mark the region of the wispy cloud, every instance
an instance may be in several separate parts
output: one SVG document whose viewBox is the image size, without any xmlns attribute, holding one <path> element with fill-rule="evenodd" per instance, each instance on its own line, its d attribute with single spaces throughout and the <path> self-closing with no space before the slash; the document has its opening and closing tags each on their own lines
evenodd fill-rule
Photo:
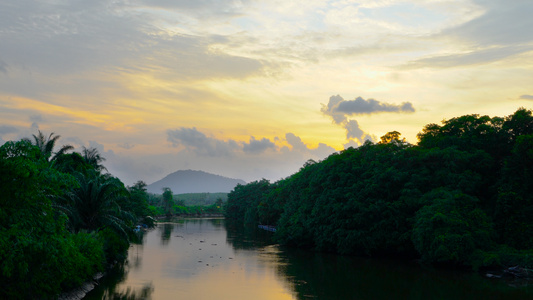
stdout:
<svg viewBox="0 0 533 300">
<path fill-rule="evenodd" d="M 6 63 L 0 59 L 0 72 L 6 74 L 7 76 L 8 72 L 8 67 L 7 63 Z"/>
<path fill-rule="evenodd" d="M 522 95 L 521 94 L 520 99 L 529 100 L 533 100 L 533 95 L 529 95 L 525 94 L 526 95 Z"/>
<path fill-rule="evenodd" d="M 13 133 L 17 133 L 19 131 L 16 127 L 7 125 L 0 125 L 0 135 L 10 134 Z"/>
<path fill-rule="evenodd" d="M 514 46 L 510 47 L 492 47 L 487 49 L 477 50 L 472 50 L 466 53 L 461 53 L 445 55 L 439 55 L 423 58 L 409 62 L 408 63 L 398 67 L 398 69 L 402 69 L 406 70 L 422 68 L 450 68 L 454 67 L 474 65 L 491 63 L 525 52 L 533 50 L 533 46 Z"/>
</svg>

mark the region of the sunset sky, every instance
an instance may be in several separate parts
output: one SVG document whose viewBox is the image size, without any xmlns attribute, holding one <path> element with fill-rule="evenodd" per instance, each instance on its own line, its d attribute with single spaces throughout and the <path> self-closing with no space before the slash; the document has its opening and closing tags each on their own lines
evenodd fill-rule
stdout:
<svg viewBox="0 0 533 300">
<path fill-rule="evenodd" d="M 274 181 L 293 174 L 309 159 L 320 160 L 332 153 L 368 140 L 376 141 L 387 132 L 397 130 L 411 143 L 417 143 L 416 135 L 427 124 L 467 114 L 507 116 L 520 107 L 533 108 L 533 0 L 362 0 L 358 1 L 168 0 L 6 0 L 0 2 L 0 144 L 36 134 L 37 130 L 62 135 L 58 143 L 98 148 L 106 159 L 105 166 L 129 186 L 139 179 L 151 183 L 178 169 L 199 170 L 248 181 L 264 178 Z"/>
</svg>

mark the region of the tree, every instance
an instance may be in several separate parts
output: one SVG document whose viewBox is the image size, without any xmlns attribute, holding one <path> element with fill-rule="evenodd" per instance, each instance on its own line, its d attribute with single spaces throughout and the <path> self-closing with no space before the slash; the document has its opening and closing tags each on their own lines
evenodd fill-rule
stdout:
<svg viewBox="0 0 533 300">
<path fill-rule="evenodd" d="M 393 132 L 389 132 L 380 138 L 382 140 L 378 143 L 383 144 L 395 143 L 400 144 L 406 143 L 406 142 L 405 138 L 401 139 L 400 140 L 401 135 L 402 134 L 397 131 L 391 131 Z"/>
<path fill-rule="evenodd" d="M 0 299 L 52 299 L 62 290 L 79 285 L 95 273 L 103 269 L 103 250 L 100 242 L 94 235 L 82 234 L 73 235 L 66 228 L 67 216 L 55 210 L 52 199 L 60 197 L 69 186 L 75 186 L 75 182 L 70 175 L 61 173 L 51 167 L 40 149 L 27 140 L 16 142 L 8 142 L 0 147 L 0 216 L 0 288 Z"/>
<path fill-rule="evenodd" d="M 137 181 L 134 185 L 128 188 L 129 194 L 128 201 L 122 205 L 123 209 L 130 211 L 135 215 L 138 221 L 143 223 L 149 226 L 153 226 L 153 219 L 149 215 L 151 214 L 149 209 L 148 198 L 149 198 L 146 187 L 148 185 L 143 181 Z"/>
<path fill-rule="evenodd" d="M 121 182 L 117 179 L 109 175 L 101 175 L 93 170 L 85 174 L 79 173 L 75 174 L 79 187 L 67 193 L 65 199 L 71 209 L 70 217 L 73 228 L 76 231 L 84 229 L 91 231 L 98 230 L 105 228 L 110 228 L 122 236 L 127 239 L 128 233 L 133 228 L 134 217 L 130 212 L 123 210 L 119 203 L 122 200 L 127 196 L 127 191 Z"/>
<path fill-rule="evenodd" d="M 48 161 L 54 161 L 60 156 L 64 154 L 68 151 L 74 149 L 74 147 L 70 145 L 63 145 L 54 155 L 53 150 L 57 141 L 60 137 L 59 135 L 55 135 L 52 133 L 47 137 L 39 130 L 37 135 L 33 135 L 33 141 L 27 138 L 23 140 L 31 142 L 40 150 L 42 156 Z"/>
<path fill-rule="evenodd" d="M 172 216 L 172 209 L 174 205 L 173 196 L 172 190 L 170 188 L 166 187 L 165 187 L 161 190 L 163 190 L 163 194 L 162 195 L 163 199 L 163 203 L 166 216 L 169 218 Z"/>
<path fill-rule="evenodd" d="M 453 263 L 459 265 L 469 264 L 476 259 L 477 251 L 493 247 L 492 237 L 493 231 L 488 217 L 482 210 L 476 207 L 477 199 L 457 191 L 451 191 L 437 188 L 424 196 L 430 204 L 423 207 L 416 215 L 416 221 L 413 231 L 413 242 L 422 259 L 427 262 Z"/>
<path fill-rule="evenodd" d="M 95 148 L 89 148 L 83 147 L 82 151 L 82 155 L 85 162 L 89 165 L 93 167 L 96 171 L 100 172 L 104 170 L 107 170 L 101 163 L 105 161 L 106 159 L 100 155 L 99 151 Z"/>
</svg>

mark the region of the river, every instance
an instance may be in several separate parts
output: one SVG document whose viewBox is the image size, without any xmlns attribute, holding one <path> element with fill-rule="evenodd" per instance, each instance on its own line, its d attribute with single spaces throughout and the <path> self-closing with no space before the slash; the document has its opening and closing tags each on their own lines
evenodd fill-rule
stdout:
<svg viewBox="0 0 533 300">
<path fill-rule="evenodd" d="M 533 282 L 514 280 L 488 279 L 477 273 L 423 267 L 416 263 L 385 259 L 374 259 L 326 254 L 283 248 L 271 242 L 272 233 L 253 228 L 246 230 L 220 219 L 184 219 L 171 223 L 160 223 L 156 228 L 144 233 L 139 244 L 132 245 L 128 254 L 128 262 L 105 278 L 98 287 L 83 299 L 144 299 L 233 300 L 334 299 L 533 299 Z"/>
</svg>

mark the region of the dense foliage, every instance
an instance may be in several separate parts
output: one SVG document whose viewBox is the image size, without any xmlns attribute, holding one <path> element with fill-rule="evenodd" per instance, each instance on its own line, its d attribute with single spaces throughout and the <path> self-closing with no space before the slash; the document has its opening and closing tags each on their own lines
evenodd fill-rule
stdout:
<svg viewBox="0 0 533 300">
<path fill-rule="evenodd" d="M 223 198 L 227 198 L 227 193 L 198 193 L 174 194 L 170 188 L 166 187 L 162 189 L 163 194 L 150 194 L 148 202 L 151 215 L 158 216 L 165 216 L 166 218 L 170 218 L 174 216 L 199 216 L 209 214 L 223 215 Z"/>
<path fill-rule="evenodd" d="M 474 267 L 519 264 L 529 267 L 533 266 L 533 166 L 533 116 L 531 111 L 522 108 L 506 118 L 468 115 L 425 126 L 418 136 L 418 145 L 407 144 L 395 130 L 382 137 L 379 143 L 368 142 L 357 148 L 350 148 L 332 155 L 320 162 L 310 160 L 296 174 L 272 184 L 265 180 L 237 186 L 228 196 L 225 216 L 251 224 L 268 224 L 277 226 L 275 238 L 284 244 L 346 254 L 385 255 L 417 257 L 428 263 L 441 263 Z"/>
<path fill-rule="evenodd" d="M 84 149 L 83 153 L 65 153 L 73 148 L 65 145 L 57 153 L 52 152 L 59 137 L 52 134 L 47 137 L 40 132 L 31 139 L 25 139 L 16 142 L 10 141 L 0 147 L 0 232 L 0 299 L 43 299 L 56 298 L 60 292 L 78 286 L 111 263 L 125 258 L 134 226 L 148 219 L 148 197 L 142 183 L 128 189 L 116 178 L 101 172 L 106 169 L 100 164 L 103 160 L 95 149 Z"/>
</svg>

